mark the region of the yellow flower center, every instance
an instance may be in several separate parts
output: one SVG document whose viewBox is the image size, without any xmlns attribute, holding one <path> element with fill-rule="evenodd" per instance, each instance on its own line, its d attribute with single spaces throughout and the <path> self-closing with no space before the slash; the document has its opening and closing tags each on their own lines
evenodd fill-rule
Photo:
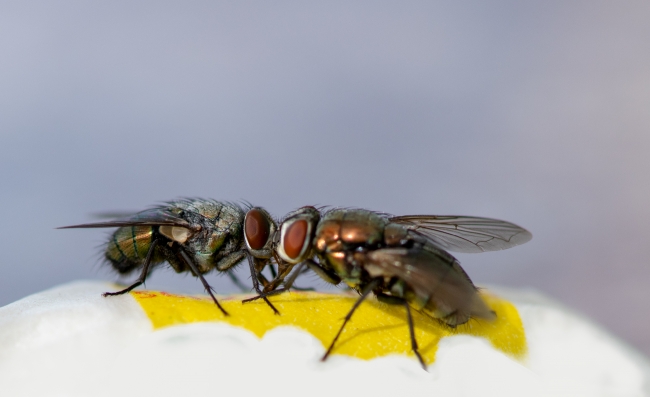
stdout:
<svg viewBox="0 0 650 397">
<path fill-rule="evenodd" d="M 326 349 L 331 342 L 342 323 L 343 318 L 358 298 L 353 295 L 329 294 L 310 292 L 290 292 L 270 298 L 282 315 L 275 315 L 262 300 L 241 304 L 242 296 L 219 297 L 221 305 L 232 315 L 224 316 L 209 297 L 184 296 L 152 291 L 133 291 L 132 295 L 142 307 L 156 329 L 169 326 L 199 322 L 223 322 L 246 329 L 261 337 L 268 331 L 279 326 L 295 326 L 309 333 L 321 341 Z M 482 292 L 482 297 L 498 317 L 492 322 L 472 319 L 467 323 L 452 329 L 427 316 L 412 310 L 415 326 L 415 335 L 423 358 L 428 365 L 434 362 L 439 341 L 444 337 L 462 334 L 485 338 L 496 348 L 516 359 L 523 359 L 527 351 L 526 338 L 522 322 L 516 308 L 509 302 Z M 332 353 L 341 354 L 364 359 L 369 359 L 394 354 L 412 355 L 406 312 L 404 307 L 385 304 L 368 298 L 357 310 L 343 332 Z"/>
</svg>

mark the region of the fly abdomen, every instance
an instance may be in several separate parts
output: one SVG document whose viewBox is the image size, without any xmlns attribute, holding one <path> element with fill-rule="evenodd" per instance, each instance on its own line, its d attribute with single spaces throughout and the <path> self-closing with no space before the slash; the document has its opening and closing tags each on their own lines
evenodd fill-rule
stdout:
<svg viewBox="0 0 650 397">
<path fill-rule="evenodd" d="M 128 273 L 134 269 L 142 265 L 152 242 L 152 226 L 129 226 L 119 228 L 114 232 L 109 242 L 106 250 L 105 257 L 118 272 L 123 274 Z"/>
</svg>

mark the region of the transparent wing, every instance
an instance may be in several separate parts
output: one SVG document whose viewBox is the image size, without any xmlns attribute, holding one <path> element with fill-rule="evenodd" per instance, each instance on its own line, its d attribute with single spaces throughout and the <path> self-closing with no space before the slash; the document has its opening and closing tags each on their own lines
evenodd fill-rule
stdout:
<svg viewBox="0 0 650 397">
<path fill-rule="evenodd" d="M 457 216 L 410 215 L 412 216 L 400 216 L 389 218 L 390 221 L 406 226 L 407 228 L 427 237 L 438 246 L 446 250 L 464 253 L 475 253 L 507 249 L 527 242 L 532 239 L 532 234 L 526 230 L 512 223 L 495 219 L 478 217 Z"/>
<path fill-rule="evenodd" d="M 429 250 L 421 249 L 391 248 L 385 248 L 372 251 L 367 254 L 366 269 L 374 276 L 383 276 L 396 277 L 404 281 L 419 296 L 437 305 L 442 305 L 453 311 L 457 310 L 472 316 L 489 319 L 493 318 L 493 314 L 480 297 L 473 285 L 462 271 L 455 268 L 460 268 L 458 262 L 451 256 L 438 254 Z"/>
<path fill-rule="evenodd" d="M 187 228 L 191 228 L 191 224 L 169 208 L 159 207 L 161 208 L 153 208 L 135 214 L 129 217 L 110 221 L 83 224 L 60 227 L 56 229 L 87 228 L 106 228 L 113 227 L 136 226 L 156 226 L 165 225 L 178 226 Z"/>
</svg>

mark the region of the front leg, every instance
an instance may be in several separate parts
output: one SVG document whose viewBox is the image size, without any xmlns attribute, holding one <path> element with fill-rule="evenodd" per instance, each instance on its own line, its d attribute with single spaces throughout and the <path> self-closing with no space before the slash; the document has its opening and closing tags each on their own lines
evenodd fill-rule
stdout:
<svg viewBox="0 0 650 397">
<path fill-rule="evenodd" d="M 245 291 L 247 290 L 236 278 L 231 272 L 234 266 L 241 262 L 245 255 L 248 260 L 249 266 L 254 289 L 258 294 L 262 293 L 259 283 L 260 283 L 260 279 L 265 286 L 268 282 L 261 273 L 261 272 L 270 261 L 269 259 L 259 259 L 255 258 L 246 250 L 242 250 L 235 252 L 220 260 L 216 265 L 216 269 L 221 272 L 227 272 L 227 273 L 233 282 Z M 268 299 L 264 299 L 269 306 L 273 310 L 275 314 L 280 314 L 278 310 L 272 305 Z"/>
<path fill-rule="evenodd" d="M 293 284 L 299 275 L 303 273 L 303 270 L 307 270 L 303 266 L 306 266 L 314 272 L 325 281 L 333 285 L 337 285 L 341 282 L 341 278 L 332 271 L 324 267 L 320 264 L 311 259 L 307 259 L 301 263 L 298 267 L 284 283 L 284 288 L 288 289 L 292 288 Z"/>
<path fill-rule="evenodd" d="M 280 313 L 275 307 L 268 299 L 265 295 L 262 297 L 262 291 L 260 288 L 259 278 L 262 273 L 258 273 L 258 269 L 264 269 L 265 264 L 255 263 L 257 262 L 250 253 L 247 253 L 247 256 L 250 268 L 251 276 L 253 282 L 254 290 L 258 293 L 258 297 L 261 297 L 274 312 L 278 316 Z M 269 263 L 269 259 L 262 260 L 266 263 Z"/>
<path fill-rule="evenodd" d="M 338 285 L 341 281 L 340 277 L 328 269 L 324 268 L 318 263 L 310 259 L 308 259 L 299 264 L 297 268 L 284 283 L 283 288 L 269 289 L 265 288 L 261 295 L 241 301 L 244 303 L 250 302 L 259 299 L 289 291 L 292 287 L 296 279 L 302 272 L 305 266 L 317 273 L 322 278 L 326 281 L 334 285 Z"/>
<path fill-rule="evenodd" d="M 341 283 L 341 279 L 335 272 L 330 269 L 324 267 L 320 264 L 311 259 L 308 259 L 302 263 L 306 263 L 310 270 L 314 271 L 315 273 L 325 281 L 333 285 L 337 285 Z M 293 278 L 294 282 L 298 274 L 297 273 Z"/>
<path fill-rule="evenodd" d="M 242 300 L 242 303 L 246 303 L 254 301 L 258 299 L 263 299 L 268 302 L 267 296 L 276 295 L 288 291 L 290 287 L 286 287 L 278 288 L 276 287 L 282 282 L 284 277 L 280 278 L 280 274 L 276 278 L 266 285 L 263 291 L 258 291 L 258 296 Z M 298 267 L 298 269 L 295 273 L 299 272 L 304 263 L 301 263 Z M 293 283 L 293 279 L 292 281 L 290 277 L 291 283 Z M 292 278 L 295 279 L 295 277 Z"/>
<path fill-rule="evenodd" d="M 264 292 L 268 292 L 276 290 L 284 281 L 289 274 L 292 270 L 295 264 L 290 263 L 286 262 L 279 257 L 277 253 L 273 252 L 273 257 L 277 264 L 278 268 L 277 273 L 270 282 L 267 283 L 264 287 Z"/>
</svg>

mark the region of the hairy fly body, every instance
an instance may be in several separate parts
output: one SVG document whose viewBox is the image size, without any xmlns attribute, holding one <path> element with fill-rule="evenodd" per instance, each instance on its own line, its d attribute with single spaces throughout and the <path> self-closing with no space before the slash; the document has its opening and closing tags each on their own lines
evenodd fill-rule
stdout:
<svg viewBox="0 0 650 397">
<path fill-rule="evenodd" d="M 418 310 L 452 327 L 465 323 L 471 318 L 493 319 L 495 315 L 483 301 L 471 280 L 455 258 L 446 251 L 467 252 L 483 252 L 509 248 L 529 241 L 533 236 L 523 228 L 508 222 L 487 218 L 460 216 L 440 216 L 420 215 L 395 217 L 362 209 L 336 209 L 322 212 L 311 206 L 298 209 L 285 217 L 273 239 L 272 247 L 278 264 L 278 275 L 266 284 L 262 294 L 247 301 L 265 297 L 288 290 L 305 266 L 313 271 L 326 281 L 336 285 L 343 282 L 361 295 L 345 318 L 341 327 L 325 353 L 323 360 L 328 357 L 341 333 L 356 309 L 371 292 L 382 302 L 405 306 L 409 327 L 412 349 L 422 365 L 426 368 L 415 339 L 411 308 Z"/>
<path fill-rule="evenodd" d="M 252 208 L 245 212 L 238 204 L 202 199 L 183 199 L 170 202 L 138 213 L 126 218 L 109 221 L 62 227 L 61 229 L 76 228 L 101 228 L 118 227 L 106 243 L 105 258 L 112 267 L 121 274 L 128 274 L 140 268 L 140 276 L 132 285 L 120 291 L 104 293 L 104 296 L 120 295 L 128 292 L 142 284 L 153 269 L 166 262 L 178 273 L 189 272 L 200 279 L 204 287 L 223 314 L 228 315 L 214 295 L 212 287 L 208 284 L 203 275 L 209 271 L 227 272 L 247 257 L 251 270 L 253 286 L 258 293 L 263 294 L 258 281 L 264 285 L 269 284 L 261 274 L 262 268 L 269 262 L 264 259 L 270 257 L 270 250 L 264 247 L 271 246 L 270 237 L 275 233 L 276 223 L 267 212 L 259 208 Z M 274 311 L 278 312 L 268 299 L 264 299 Z"/>
</svg>

